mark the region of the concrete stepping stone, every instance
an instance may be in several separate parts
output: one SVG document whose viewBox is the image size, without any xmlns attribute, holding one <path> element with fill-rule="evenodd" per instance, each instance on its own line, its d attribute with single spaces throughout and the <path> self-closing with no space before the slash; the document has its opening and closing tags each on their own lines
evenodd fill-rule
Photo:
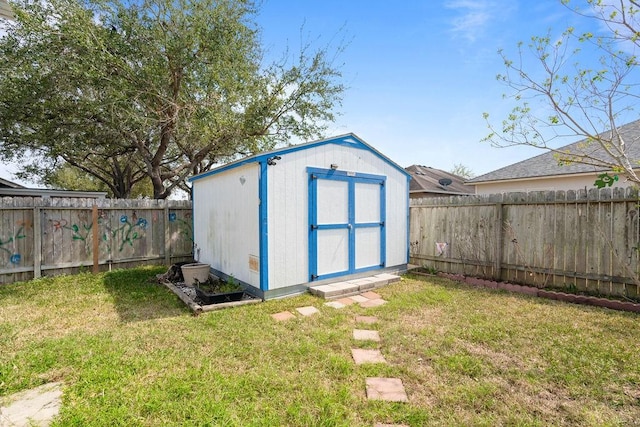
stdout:
<svg viewBox="0 0 640 427">
<path fill-rule="evenodd" d="M 353 334 L 353 338 L 356 340 L 366 340 L 379 342 L 380 340 L 379 332 L 375 330 L 368 330 L 354 329 Z"/>
<path fill-rule="evenodd" d="M 337 309 L 341 309 L 345 307 L 346 307 L 346 305 L 338 301 L 332 301 L 324 304 L 326 306 L 328 306 Z"/>
<path fill-rule="evenodd" d="M 360 306 L 364 308 L 369 308 L 378 307 L 387 303 L 387 301 L 383 299 L 372 299 L 360 303 Z"/>
<path fill-rule="evenodd" d="M 378 318 L 374 316 L 356 316 L 355 319 L 356 322 L 360 323 L 369 324 L 373 324 L 377 322 L 378 320 Z"/>
<path fill-rule="evenodd" d="M 312 306 L 307 306 L 305 307 L 300 307 L 295 309 L 302 315 L 305 316 L 310 316 L 314 314 L 319 313 L 318 309 Z"/>
<path fill-rule="evenodd" d="M 369 299 L 360 295 L 356 295 L 349 297 L 354 301 L 360 303 L 366 302 L 370 300 Z"/>
<path fill-rule="evenodd" d="M 294 314 L 288 311 L 283 311 L 285 312 L 281 312 L 273 314 L 271 316 L 274 320 L 279 321 L 283 321 L 291 319 L 296 317 Z"/>
<path fill-rule="evenodd" d="M 337 300 L 336 301 L 341 303 L 347 306 L 351 305 L 357 302 L 353 300 L 353 299 L 349 297 L 345 297 Z"/>
<path fill-rule="evenodd" d="M 361 294 L 364 297 L 370 300 L 381 299 L 382 297 L 378 294 L 377 293 L 372 291 L 368 291 Z"/>
<path fill-rule="evenodd" d="M 371 378 L 366 378 L 366 390 L 367 398 L 371 400 L 380 400 L 398 402 L 408 402 L 408 398 L 401 380 L 397 378 L 384 378 L 375 377 Z"/>
<path fill-rule="evenodd" d="M 355 349 L 355 348 L 351 350 L 354 361 L 357 365 L 368 363 L 381 363 L 385 364 L 387 363 L 379 349 Z"/>
<path fill-rule="evenodd" d="M 0 399 L 0 426 L 46 426 L 50 425 L 52 420 L 58 415 L 60 409 L 61 403 L 62 392 L 60 383 L 49 383 L 30 390 L 25 391 L 6 397 Z"/>
</svg>

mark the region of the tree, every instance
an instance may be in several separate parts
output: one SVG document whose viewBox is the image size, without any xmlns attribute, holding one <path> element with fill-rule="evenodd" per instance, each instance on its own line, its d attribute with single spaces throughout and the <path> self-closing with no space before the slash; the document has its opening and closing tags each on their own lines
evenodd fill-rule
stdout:
<svg viewBox="0 0 640 427">
<path fill-rule="evenodd" d="M 545 36 L 534 36 L 526 46 L 520 42 L 518 59 L 511 59 L 501 50 L 507 72 L 496 77 L 514 91 L 510 95 L 516 105 L 498 129 L 494 127 L 484 113 L 491 132 L 485 140 L 499 147 L 518 145 L 532 146 L 554 151 L 559 164 L 576 163 L 585 164 L 612 171 L 637 184 L 640 180 L 634 168 L 638 167 L 638 159 L 629 151 L 636 139 L 629 140 L 618 130 L 623 124 L 638 118 L 633 108 L 639 101 L 640 69 L 636 53 L 640 45 L 640 3 L 632 0 L 620 0 L 608 2 L 600 0 L 586 0 L 574 2 L 562 0 L 564 5 L 583 18 L 583 23 L 595 23 L 593 31 L 579 31 L 573 27 L 568 28 L 557 38 L 550 33 Z M 553 148 L 552 140 L 566 136 L 583 142 L 572 151 Z M 528 64 L 531 58 L 537 67 Z"/>
<path fill-rule="evenodd" d="M 468 167 L 460 163 L 456 163 L 450 171 L 453 174 L 461 177 L 466 179 L 470 179 L 474 177 L 475 177 L 475 175 L 473 171 Z"/>
<path fill-rule="evenodd" d="M 344 87 L 334 61 L 341 47 L 333 55 L 327 47 L 315 50 L 306 44 L 293 61 L 286 52 L 280 61 L 265 63 L 257 29 L 252 20 L 255 10 L 252 2 L 241 0 L 141 0 L 132 2 L 121 0 L 18 0 L 14 5 L 16 20 L 0 43 L 0 160 L 33 158 L 33 162 L 24 165 L 22 173 L 47 181 L 61 165 L 71 166 L 104 183 L 115 197 L 130 197 L 133 186 L 146 180 L 152 183 L 154 198 L 165 198 L 178 188 L 185 188 L 184 178 L 208 169 L 213 165 L 244 155 L 260 152 L 295 138 L 306 139 L 320 136 L 334 116 L 334 108 L 340 104 Z"/>
</svg>

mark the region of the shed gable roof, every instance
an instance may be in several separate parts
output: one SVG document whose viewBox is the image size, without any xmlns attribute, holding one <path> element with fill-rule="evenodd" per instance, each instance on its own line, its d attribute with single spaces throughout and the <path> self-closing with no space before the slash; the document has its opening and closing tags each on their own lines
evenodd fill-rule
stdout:
<svg viewBox="0 0 640 427">
<path fill-rule="evenodd" d="M 270 151 L 249 156 L 189 178 L 190 183 L 191 182 L 241 166 L 252 163 L 263 162 L 269 158 L 274 156 L 287 154 L 293 152 L 307 149 L 329 144 L 335 144 L 369 151 L 389 164 L 406 176 L 410 179 L 410 174 L 397 164 L 374 148 L 352 133 L 342 135 L 290 146 L 284 147 Z"/>
<path fill-rule="evenodd" d="M 597 167 L 590 165 L 575 163 L 560 165 L 554 156 L 554 152 L 548 151 L 537 156 L 507 166 L 469 180 L 467 184 L 475 184 L 494 181 L 548 177 L 554 176 L 600 172 L 610 170 L 607 168 Z M 628 156 L 632 162 L 640 161 L 640 119 L 617 128 L 625 142 Z M 581 140 L 557 149 L 574 153 L 586 152 L 595 157 L 605 159 L 610 157 L 599 144 L 592 144 L 585 147 L 586 140 Z"/>
<path fill-rule="evenodd" d="M 475 194 L 475 187 L 464 184 L 464 178 L 454 174 L 438 169 L 430 167 L 418 165 L 413 165 L 406 168 L 412 177 L 410 184 L 410 193 L 418 193 L 422 192 L 426 193 L 445 194 L 457 195 L 464 194 Z M 444 186 L 439 182 L 442 178 L 452 180 L 451 184 Z"/>
</svg>

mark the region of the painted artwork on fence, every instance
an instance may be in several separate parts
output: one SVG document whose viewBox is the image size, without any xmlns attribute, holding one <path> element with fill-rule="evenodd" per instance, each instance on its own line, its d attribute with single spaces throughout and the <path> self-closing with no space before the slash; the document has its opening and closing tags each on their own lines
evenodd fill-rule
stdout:
<svg viewBox="0 0 640 427">
<path fill-rule="evenodd" d="M 94 233 L 93 201 L 62 199 L 37 200 L 30 198 L 0 198 L 0 284 L 21 280 L 28 280 L 36 275 L 46 275 L 58 272 L 73 272 L 74 268 L 93 265 Z M 97 229 L 98 260 L 100 264 L 129 265 L 133 263 L 182 261 L 192 257 L 193 243 L 193 232 L 190 202 L 181 201 L 129 200 L 104 200 L 98 203 L 96 223 Z"/>
<path fill-rule="evenodd" d="M 158 259 L 165 256 L 166 245 L 165 226 L 169 228 L 170 255 L 190 253 L 192 245 L 191 211 L 187 209 L 171 210 L 166 221 L 163 209 L 98 209 L 99 260 L 106 263 L 125 259 L 138 258 Z M 51 238 L 43 241 L 43 264 L 59 263 L 88 262 L 92 259 L 93 235 L 93 221 L 90 210 L 79 211 L 61 210 L 56 211 L 53 209 L 44 213 L 46 218 L 45 233 L 51 233 Z"/>
<path fill-rule="evenodd" d="M 20 266 L 23 262 L 23 246 L 26 245 L 22 241 L 28 237 L 27 233 L 29 230 L 29 235 L 32 228 L 32 222 L 28 220 L 19 219 L 14 221 L 13 226 L 9 227 L 2 227 L 2 234 L 0 234 L 0 267 L 4 268 L 8 268 Z"/>
</svg>

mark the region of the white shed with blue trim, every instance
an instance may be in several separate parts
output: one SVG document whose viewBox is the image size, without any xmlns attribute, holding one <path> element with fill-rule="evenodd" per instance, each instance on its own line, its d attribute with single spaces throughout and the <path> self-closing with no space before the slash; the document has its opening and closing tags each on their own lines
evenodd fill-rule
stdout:
<svg viewBox="0 0 640 427">
<path fill-rule="evenodd" d="M 340 136 L 284 148 L 242 159 L 191 178 L 193 202 L 194 246 L 200 262 L 209 263 L 214 274 L 224 277 L 231 276 L 254 294 L 266 299 L 301 292 L 312 286 L 341 278 L 356 277 L 386 271 L 403 271 L 408 262 L 409 202 L 409 173 L 353 134 Z"/>
</svg>

